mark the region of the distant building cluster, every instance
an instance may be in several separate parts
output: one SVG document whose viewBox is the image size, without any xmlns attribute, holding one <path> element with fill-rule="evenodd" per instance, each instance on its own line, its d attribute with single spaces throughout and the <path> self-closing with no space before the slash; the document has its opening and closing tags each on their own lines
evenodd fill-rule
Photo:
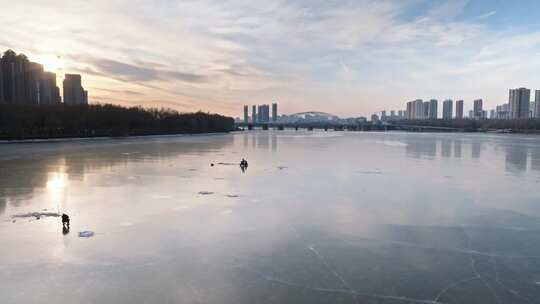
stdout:
<svg viewBox="0 0 540 304">
<path fill-rule="evenodd" d="M 249 114 L 249 106 L 244 104 L 244 122 L 247 123 L 251 122 L 254 123 L 260 123 L 277 122 L 278 118 L 278 107 L 277 103 L 272 103 L 271 108 L 271 117 L 270 114 L 270 105 L 266 104 L 258 105 L 252 105 L 252 109 L 251 116 Z"/>
<path fill-rule="evenodd" d="M 495 109 L 485 110 L 483 100 L 479 99 L 474 100 L 472 108 L 465 117 L 464 100 L 456 100 L 455 105 L 452 99 L 445 99 L 442 104 L 442 115 L 439 116 L 437 99 L 433 99 L 426 101 L 419 99 L 407 102 L 405 110 L 391 111 L 389 116 L 386 111 L 382 111 L 371 116 L 372 121 L 418 120 L 427 119 L 506 119 L 524 119 L 535 118 L 540 119 L 540 90 L 535 91 L 534 100 L 531 100 L 531 90 L 525 88 L 509 89 L 509 94 L 508 103 L 498 105 Z"/>
<path fill-rule="evenodd" d="M 56 74 L 51 72 L 46 72 L 41 64 L 29 61 L 25 55 L 21 54 L 16 54 L 13 50 L 9 50 L 4 53 L 0 60 L 0 103 L 43 105 L 58 104 L 62 102 L 59 89 L 56 82 Z M 64 104 L 88 104 L 88 94 L 81 85 L 81 76 L 73 74 L 66 74 L 63 83 Z"/>
<path fill-rule="evenodd" d="M 365 117 L 357 117 L 341 118 L 335 115 L 323 112 L 304 112 L 285 115 L 286 114 L 278 115 L 278 104 L 274 102 L 271 106 L 265 104 L 261 105 L 243 106 L 243 118 L 236 118 L 236 122 L 249 124 L 250 123 L 271 123 L 292 124 L 317 123 L 322 124 L 326 123 L 339 124 L 356 124 L 368 121 Z M 250 108 L 251 110 L 251 116 L 250 113 Z"/>
<path fill-rule="evenodd" d="M 501 119 L 524 119 L 533 118 L 540 119 L 540 90 L 536 90 L 535 93 L 534 100 L 531 100 L 531 90 L 526 88 L 518 88 L 514 89 L 509 89 L 509 95 L 508 102 L 497 106 L 490 113 L 490 118 Z"/>
</svg>

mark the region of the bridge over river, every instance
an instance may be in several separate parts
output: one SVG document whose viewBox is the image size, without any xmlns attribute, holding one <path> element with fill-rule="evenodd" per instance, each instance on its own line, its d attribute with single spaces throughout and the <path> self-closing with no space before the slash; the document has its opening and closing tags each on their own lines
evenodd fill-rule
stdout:
<svg viewBox="0 0 540 304">
<path fill-rule="evenodd" d="M 456 132 L 461 130 L 456 128 L 438 126 L 422 125 L 418 125 L 395 122 L 382 122 L 374 123 L 370 122 L 350 123 L 346 123 L 330 121 L 317 121 L 309 122 L 303 121 L 305 122 L 268 122 L 252 123 L 238 122 L 234 124 L 238 128 L 250 130 L 257 129 L 267 130 L 272 129 L 278 130 L 291 129 L 303 129 L 310 130 L 319 129 L 323 130 L 348 131 L 398 131 L 421 132 Z"/>
</svg>

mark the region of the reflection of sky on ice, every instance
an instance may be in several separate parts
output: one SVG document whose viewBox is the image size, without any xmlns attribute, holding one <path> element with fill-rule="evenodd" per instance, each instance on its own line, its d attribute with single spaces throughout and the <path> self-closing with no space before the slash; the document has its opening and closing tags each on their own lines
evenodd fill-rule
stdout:
<svg viewBox="0 0 540 304">
<path fill-rule="evenodd" d="M 292 302 L 395 303 L 532 303 L 539 300 L 540 252 L 538 193 L 540 177 L 540 142 L 525 136 L 470 134 L 440 134 L 263 131 L 225 135 L 154 138 L 42 144 L 4 145 L 0 151 L 0 238 L 4 244 L 0 256 L 0 289 L 4 303 L 69 301 L 78 303 L 153 302 L 214 303 Z M 71 233 L 63 237 L 59 217 L 18 218 L 14 224 L 12 216 L 33 212 L 67 212 L 72 219 Z M 218 165 L 238 162 L 244 156 L 251 164 L 244 174 L 238 166 Z M 80 239 L 76 233 L 86 230 L 96 232 L 92 238 Z"/>
</svg>

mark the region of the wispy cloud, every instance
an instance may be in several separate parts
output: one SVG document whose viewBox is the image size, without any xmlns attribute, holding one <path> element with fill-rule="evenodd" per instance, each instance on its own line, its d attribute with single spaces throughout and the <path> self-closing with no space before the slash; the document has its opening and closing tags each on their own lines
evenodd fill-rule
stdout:
<svg viewBox="0 0 540 304">
<path fill-rule="evenodd" d="M 189 73 L 185 73 L 176 71 L 159 69 L 152 65 L 142 66 L 132 64 L 108 59 L 89 59 L 87 62 L 102 75 L 107 75 L 113 78 L 116 78 L 127 81 L 148 81 L 171 80 L 176 80 L 186 82 L 198 83 L 207 81 L 206 77 L 199 75 Z"/>
</svg>

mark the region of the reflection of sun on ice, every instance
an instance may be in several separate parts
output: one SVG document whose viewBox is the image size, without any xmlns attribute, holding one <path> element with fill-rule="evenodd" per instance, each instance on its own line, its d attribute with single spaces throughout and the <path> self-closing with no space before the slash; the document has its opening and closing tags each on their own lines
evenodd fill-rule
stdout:
<svg viewBox="0 0 540 304">
<path fill-rule="evenodd" d="M 49 178 L 46 184 L 46 187 L 47 191 L 53 194 L 58 194 L 62 189 L 66 187 L 67 181 L 67 175 L 64 173 L 49 173 Z"/>
<path fill-rule="evenodd" d="M 68 179 L 66 173 L 58 172 L 50 172 L 48 175 L 48 180 L 46 184 L 46 190 L 50 197 L 52 203 L 56 208 L 59 214 L 61 209 L 61 203 L 65 195 L 64 189 L 66 188 Z"/>
</svg>

